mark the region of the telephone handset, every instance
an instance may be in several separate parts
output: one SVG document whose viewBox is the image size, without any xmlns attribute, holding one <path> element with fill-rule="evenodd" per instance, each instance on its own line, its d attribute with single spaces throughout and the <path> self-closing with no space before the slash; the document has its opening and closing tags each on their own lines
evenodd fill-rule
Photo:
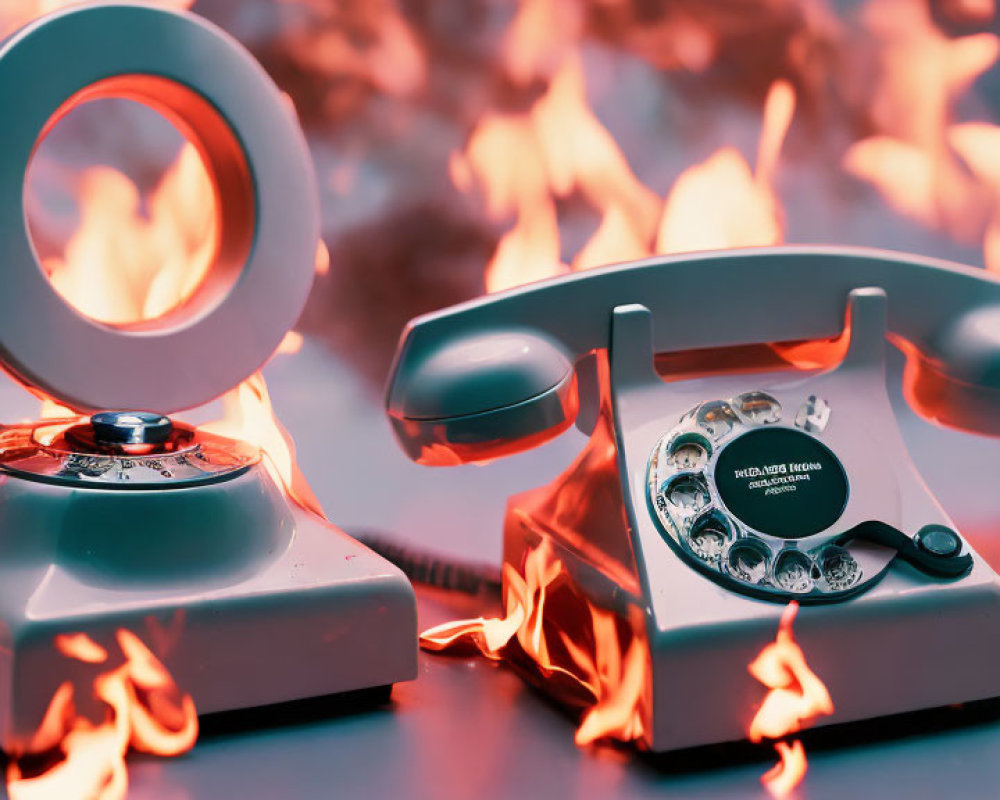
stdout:
<svg viewBox="0 0 1000 800">
<path fill-rule="evenodd" d="M 847 295 L 853 288 L 879 286 L 888 294 L 888 329 L 909 347 L 915 408 L 946 423 L 984 433 L 1000 433 L 1000 280 L 979 270 L 922 258 L 860 248 L 786 247 L 671 256 L 574 274 L 465 303 L 413 320 L 403 335 L 389 387 L 387 407 L 401 444 L 410 457 L 435 463 L 434 449 L 447 448 L 454 463 L 484 459 L 530 447 L 562 431 L 576 405 L 572 390 L 573 364 L 590 352 L 609 346 L 611 312 L 616 306 L 642 302 L 656 319 L 653 348 L 658 353 L 757 343 L 829 339 L 841 334 Z"/>
<path fill-rule="evenodd" d="M 576 461 L 551 485 L 510 498 L 505 526 L 504 562 L 523 570 L 526 554 L 546 540 L 588 601 L 633 621 L 632 606 L 642 609 L 653 674 L 646 744 L 656 751 L 737 739 L 744 734 L 734 714 L 754 692 L 732 666 L 748 663 L 749 642 L 766 641 L 782 606 L 760 600 L 820 605 L 827 611 L 800 617 L 799 633 L 819 638 L 808 650 L 838 702 L 833 722 L 1000 695 L 1000 637 L 984 623 L 1000 613 L 1000 579 L 962 537 L 924 485 L 908 456 L 889 400 L 884 369 L 887 337 L 907 355 L 904 394 L 917 413 L 948 425 L 1000 436 L 1000 280 L 980 270 L 882 251 L 827 247 L 784 247 L 663 257 L 570 275 L 462 304 L 413 320 L 403 335 L 388 388 L 387 409 L 399 443 L 412 459 L 432 466 L 482 461 L 536 447 L 576 423 L 592 437 Z M 711 707 L 678 725 L 669 723 L 694 695 Z"/>
</svg>

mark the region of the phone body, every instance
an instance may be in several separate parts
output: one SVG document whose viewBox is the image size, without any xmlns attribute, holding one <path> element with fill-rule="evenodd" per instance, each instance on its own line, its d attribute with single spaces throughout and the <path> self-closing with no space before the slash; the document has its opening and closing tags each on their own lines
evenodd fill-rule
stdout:
<svg viewBox="0 0 1000 800">
<path fill-rule="evenodd" d="M 621 661 L 640 646 L 646 666 L 634 681 L 634 739 L 653 751 L 670 750 L 743 739 L 764 692 L 746 667 L 773 637 L 785 603 L 802 604 L 795 637 L 833 698 L 836 711 L 816 724 L 836 723 L 1000 696 L 1000 646 L 991 623 L 1000 614 L 1000 579 L 955 528 L 916 472 L 898 429 L 886 386 L 885 355 L 890 340 L 908 357 L 903 390 L 909 405 L 926 418 L 988 435 L 1000 434 L 1000 281 L 982 271 L 906 255 L 852 248 L 786 247 L 665 257 L 565 276 L 456 306 L 414 320 L 404 332 L 389 384 L 386 407 L 401 447 L 418 462 L 441 465 L 489 460 L 536 446 L 576 424 L 591 437 L 577 459 L 552 484 L 509 498 L 504 535 L 504 563 L 526 580 L 541 551 L 572 590 L 559 604 L 550 603 L 548 622 L 573 636 L 581 619 L 610 614 L 617 622 L 609 642 L 588 632 L 577 643 L 595 650 L 618 647 Z"/>
</svg>

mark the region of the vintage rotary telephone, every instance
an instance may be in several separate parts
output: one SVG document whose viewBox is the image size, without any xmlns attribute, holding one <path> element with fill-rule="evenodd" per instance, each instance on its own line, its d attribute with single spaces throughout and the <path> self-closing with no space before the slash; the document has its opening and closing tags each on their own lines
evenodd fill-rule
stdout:
<svg viewBox="0 0 1000 800">
<path fill-rule="evenodd" d="M 848 248 L 788 247 L 666 257 L 579 273 L 486 297 L 416 319 L 402 337 L 388 390 L 387 407 L 397 438 L 411 459 L 433 465 L 484 461 L 537 446 L 577 423 L 592 439 L 573 465 L 551 485 L 510 498 L 505 529 L 505 561 L 519 569 L 533 544 L 546 539 L 591 603 L 627 618 L 629 608 L 641 608 L 651 667 L 643 735 L 645 747 L 663 750 L 741 739 L 762 692 L 745 667 L 772 635 L 785 602 L 806 604 L 795 627 L 810 665 L 826 682 L 837 710 L 824 724 L 1000 696 L 1000 579 L 957 532 L 915 471 L 897 427 L 886 388 L 885 355 L 887 336 L 907 355 L 905 390 L 908 402 L 925 417 L 980 433 L 1000 435 L 1000 281 L 979 270 L 888 252 Z"/>
<path fill-rule="evenodd" d="M 188 426 L 164 416 L 212 401 L 260 368 L 298 317 L 311 287 L 320 220 L 313 168 L 294 115 L 264 71 L 241 46 L 217 28 L 196 17 L 142 4 L 79 5 L 36 20 L 0 44 L 0 117 L 3 121 L 0 192 L 3 289 L 0 293 L 0 364 L 23 382 L 88 417 L 0 425 L 0 747 L 22 752 L 42 723 L 48 704 L 63 680 L 86 682 L 90 665 L 61 656 L 55 646 L 60 636 L 83 633 L 102 646 L 111 645 L 118 629 L 126 629 L 146 642 L 204 714 L 358 690 L 384 697 L 390 685 L 416 676 L 416 613 L 413 589 L 399 570 L 283 491 L 255 446 Z M 136 326 L 111 326 L 85 317 L 60 297 L 41 271 L 28 233 L 22 200 L 28 163 L 40 138 L 70 108 L 97 97 L 127 97 L 164 113 L 197 146 L 214 184 L 221 225 L 216 257 L 198 291 L 177 310 Z"/>
</svg>

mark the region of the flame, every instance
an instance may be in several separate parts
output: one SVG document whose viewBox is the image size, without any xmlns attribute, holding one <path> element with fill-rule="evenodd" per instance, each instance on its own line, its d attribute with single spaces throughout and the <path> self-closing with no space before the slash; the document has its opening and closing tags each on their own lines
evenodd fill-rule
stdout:
<svg viewBox="0 0 1000 800">
<path fill-rule="evenodd" d="M 538 77 L 549 77 L 558 70 L 564 60 L 571 57 L 583 33 L 584 7 L 580 0 L 524 0 L 519 4 L 517 13 L 506 33 L 503 45 L 503 58 L 508 75 L 516 82 L 523 85 Z"/>
<path fill-rule="evenodd" d="M 792 625 L 798 610 L 798 603 L 793 601 L 784 609 L 775 642 L 768 644 L 748 667 L 750 673 L 770 690 L 750 724 L 747 734 L 752 742 L 759 742 L 765 739 L 777 740 L 797 732 L 819 715 L 831 715 L 835 709 L 824 683 L 808 667 L 803 652 L 793 638 Z M 786 797 L 802 779 L 807 769 L 807 761 L 801 742 L 777 742 L 775 746 L 781 761 L 762 777 L 762 781 L 774 797 Z"/>
<path fill-rule="evenodd" d="M 649 658 L 642 612 L 631 606 L 625 618 L 592 604 L 580 593 L 549 539 L 544 539 L 525 556 L 523 574 L 510 563 L 503 565 L 505 616 L 450 622 L 424 631 L 420 638 L 421 646 L 428 651 L 463 650 L 472 647 L 488 659 L 517 664 L 545 683 L 558 699 L 584 712 L 574 740 L 581 747 L 603 739 L 640 740 L 645 730 L 643 706 L 648 695 Z"/>
<path fill-rule="evenodd" d="M 45 14 L 50 13 L 74 5 L 80 5 L 97 0 L 5 0 L 0 6 L 0 40 L 12 33 L 22 26 Z M 195 0 L 144 0 L 149 4 L 171 9 L 182 10 L 190 9 Z"/>
<path fill-rule="evenodd" d="M 514 214 L 515 224 L 500 240 L 493 256 L 485 270 L 486 291 L 493 292 L 528 281 L 538 280 L 565 272 L 567 267 L 561 263 L 558 225 L 555 204 L 549 188 L 545 158 L 530 118 L 509 115 L 487 114 L 472 133 L 465 152 L 453 155 L 451 169 L 452 179 L 460 189 L 469 189 L 474 179 L 480 182 L 485 192 L 487 214 L 498 221 Z"/>
<path fill-rule="evenodd" d="M 724 147 L 682 172 L 661 203 L 632 171 L 620 148 L 594 114 L 587 99 L 581 56 L 591 19 L 584 4 L 570 0 L 523 0 L 501 41 L 501 63 L 507 78 L 522 88 L 542 83 L 546 90 L 526 114 L 488 112 L 480 118 L 465 149 L 451 158 L 452 179 L 461 190 L 482 189 L 490 219 L 508 224 L 484 273 L 488 292 L 601 264 L 670 252 L 776 244 L 784 241 L 784 212 L 775 185 L 778 157 L 797 103 L 790 81 L 775 80 L 768 91 L 756 163 L 753 167 L 735 147 Z M 963 242 L 983 241 L 985 262 L 990 269 L 1000 270 L 1000 188 L 990 168 L 993 124 L 955 125 L 954 107 L 978 77 L 999 59 L 1000 39 L 994 32 L 952 37 L 938 28 L 928 3 L 911 0 L 868 0 L 857 17 L 860 28 L 840 71 L 848 102 L 858 104 L 871 133 L 849 143 L 839 164 L 846 173 L 871 184 L 901 214 Z M 604 4 L 609 30 L 622 35 L 624 44 L 664 70 L 683 66 L 698 72 L 716 59 L 725 40 L 725 22 L 707 10 L 701 15 L 682 9 L 643 22 L 615 3 Z M 560 228 L 560 201 L 578 194 L 600 214 L 596 230 L 575 253 L 565 253 Z M 776 21 L 789 12 L 814 34 L 825 33 L 846 44 L 839 24 L 820 2 L 761 3 L 759 13 Z M 935 12 L 961 24 L 983 24 L 996 19 L 995 0 L 941 0 Z M 806 39 L 789 41 L 788 59 L 806 89 L 818 90 L 827 78 L 810 58 Z"/>
<path fill-rule="evenodd" d="M 129 177 L 110 167 L 98 166 L 85 169 L 78 178 L 81 223 L 71 236 L 62 256 L 44 259 L 43 266 L 58 293 L 87 316 L 112 325 L 154 319 L 190 297 L 202 281 L 216 252 L 219 230 L 212 183 L 194 145 L 185 142 L 175 160 L 145 202 Z M 141 212 L 144 204 L 151 210 L 148 218 Z"/>
<path fill-rule="evenodd" d="M 773 183 L 780 151 L 795 108 L 795 93 L 787 81 L 776 81 L 768 91 L 755 171 L 735 148 L 722 148 L 705 162 L 683 171 L 664 202 L 637 178 L 614 139 L 597 118 L 587 101 L 585 76 L 578 52 L 564 58 L 544 94 L 525 115 L 487 113 L 477 124 L 464 151 L 453 155 L 450 166 L 452 182 L 465 193 L 477 185 L 482 189 L 488 216 L 497 222 L 513 217 L 513 226 L 503 234 L 485 272 L 485 288 L 490 292 L 576 270 L 645 257 L 653 253 L 774 244 L 783 239 L 782 213 Z M 598 227 L 567 265 L 563 260 L 556 200 L 578 194 L 601 215 Z M 537 8 L 552 9 L 540 0 Z M 522 14 L 529 14 L 529 5 L 522 6 Z"/>
<path fill-rule="evenodd" d="M 1000 169 L 997 164 L 996 155 L 1000 146 L 1000 126 L 983 123 L 968 123 L 961 125 L 954 125 L 948 130 L 949 143 L 969 167 L 974 175 L 988 188 L 992 195 L 993 208 L 990 220 L 984 233 L 984 261 L 987 269 L 1000 273 Z"/>
<path fill-rule="evenodd" d="M 678 178 L 667 197 L 656 245 L 657 252 L 670 253 L 732 247 L 774 245 L 784 240 L 781 208 L 773 183 L 780 151 L 794 112 L 796 95 L 788 81 L 776 81 L 770 88 L 765 101 L 762 130 L 759 142 L 756 168 L 753 172 L 744 157 L 735 148 L 725 147 L 717 151 L 704 162 L 688 168 Z"/>
<path fill-rule="evenodd" d="M 275 352 L 277 354 L 294 354 L 300 351 L 304 342 L 304 338 L 301 333 L 294 331 L 289 331 L 283 338 Z"/>
<path fill-rule="evenodd" d="M 870 115 L 878 132 L 849 146 L 842 163 L 847 172 L 871 183 L 896 211 L 933 229 L 943 230 L 961 241 L 972 241 L 981 233 L 987 202 L 982 185 L 965 171 L 948 144 L 955 100 L 1000 56 L 1000 38 L 988 32 L 950 39 L 934 25 L 928 4 L 897 0 L 871 0 L 864 9 L 862 21 L 877 47 L 874 87 L 870 101 Z"/>
<path fill-rule="evenodd" d="M 331 259 L 329 250 L 324 241 L 320 240 L 318 244 L 317 249 L 314 269 L 317 276 L 323 276 L 328 274 L 331 266 Z"/>
<path fill-rule="evenodd" d="M 294 441 L 275 416 L 263 376 L 258 372 L 223 396 L 224 413 L 220 419 L 204 425 L 199 429 L 247 442 L 258 447 L 263 453 L 265 466 L 278 485 L 284 487 L 290 498 L 304 508 L 320 516 L 324 516 L 321 506 L 305 479 L 296 461 Z"/>
<path fill-rule="evenodd" d="M 60 634 L 55 637 L 55 644 L 57 649 L 66 656 L 87 663 L 104 663 L 108 657 L 107 651 L 83 633 L 75 633 L 73 634 Z"/>
<path fill-rule="evenodd" d="M 453 183 L 466 192 L 477 182 L 484 191 L 488 216 L 499 221 L 514 215 L 514 226 L 503 235 L 485 272 L 486 289 L 490 292 L 564 273 L 570 268 L 561 260 L 561 242 L 556 200 L 578 192 L 603 217 L 597 230 L 572 261 L 572 269 L 583 269 L 604 263 L 648 256 L 660 205 L 658 197 L 635 177 L 616 142 L 592 111 L 587 100 L 584 73 L 578 53 L 565 57 L 545 92 L 526 115 L 486 114 L 473 132 L 464 152 L 453 155 L 451 169 Z M 525 6 L 521 14 L 535 13 Z"/>
<path fill-rule="evenodd" d="M 126 629 L 117 629 L 116 640 L 125 660 L 119 667 L 100 673 L 93 681 L 94 694 L 106 707 L 106 719 L 98 724 L 77 715 L 74 704 L 74 684 L 69 681 L 63 682 L 55 692 L 38 730 L 24 752 L 14 753 L 7 769 L 7 788 L 11 800 L 91 800 L 117 800 L 126 796 L 128 785 L 125 757 L 129 749 L 166 756 L 175 756 L 192 749 L 198 734 L 198 721 L 193 701 L 189 695 L 181 694 L 166 669 L 136 636 Z M 56 648 L 68 657 L 89 663 L 106 663 L 108 652 L 82 632 L 56 637 Z M 59 761 L 38 775 L 27 775 L 22 766 L 25 756 L 42 754 L 58 750 Z"/>
</svg>

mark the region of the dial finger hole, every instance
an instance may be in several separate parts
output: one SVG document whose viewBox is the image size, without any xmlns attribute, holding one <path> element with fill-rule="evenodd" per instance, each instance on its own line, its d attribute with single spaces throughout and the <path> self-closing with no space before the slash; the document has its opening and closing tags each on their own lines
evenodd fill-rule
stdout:
<svg viewBox="0 0 1000 800">
<path fill-rule="evenodd" d="M 730 526 L 723 519 L 714 514 L 710 514 L 697 520 L 692 527 L 688 537 L 688 543 L 693 553 L 703 560 L 714 564 L 719 561 L 727 543 L 732 537 Z"/>
<path fill-rule="evenodd" d="M 753 540 L 743 540 L 733 544 L 730 548 L 726 560 L 726 566 L 729 573 L 735 577 L 745 582 L 756 584 L 763 582 L 767 572 L 770 558 L 768 549 L 763 543 Z"/>
<path fill-rule="evenodd" d="M 807 593 L 815 586 L 812 576 L 812 561 L 803 553 L 796 550 L 788 550 L 781 554 L 776 561 L 774 571 L 774 581 L 777 586 L 786 591 L 796 593 Z"/>
<path fill-rule="evenodd" d="M 809 433 L 820 434 L 825 430 L 831 415 L 831 409 L 828 403 L 823 399 L 811 394 L 796 413 L 795 422 L 796 426 Z"/>
<path fill-rule="evenodd" d="M 857 582 L 861 574 L 860 566 L 847 550 L 837 545 L 830 545 L 823 550 L 819 559 L 820 571 L 832 590 L 839 591 L 849 588 Z"/>
<path fill-rule="evenodd" d="M 668 484 L 665 492 L 668 503 L 675 508 L 687 513 L 695 513 L 704 509 L 710 504 L 710 495 L 706 484 L 699 476 L 691 475 L 683 475 L 677 477 Z"/>
<path fill-rule="evenodd" d="M 730 432 L 738 421 L 735 413 L 730 405 L 724 401 L 711 401 L 700 406 L 696 414 L 696 421 L 709 435 L 713 439 L 718 439 Z"/>
<path fill-rule="evenodd" d="M 732 400 L 732 404 L 744 418 L 755 424 L 771 424 L 780 421 L 782 413 L 781 405 L 776 398 L 764 392 L 754 391 L 741 394 Z"/>
<path fill-rule="evenodd" d="M 711 453 L 711 446 L 705 438 L 695 434 L 683 434 L 671 443 L 669 454 L 669 461 L 675 468 L 686 470 L 698 470 L 703 468 L 707 463 Z"/>
</svg>

